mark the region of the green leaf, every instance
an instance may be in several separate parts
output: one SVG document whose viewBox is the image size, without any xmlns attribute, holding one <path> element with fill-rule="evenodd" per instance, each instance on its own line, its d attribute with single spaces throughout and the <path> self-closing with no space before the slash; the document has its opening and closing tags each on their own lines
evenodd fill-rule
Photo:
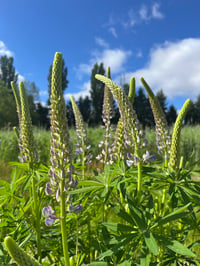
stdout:
<svg viewBox="0 0 200 266">
<path fill-rule="evenodd" d="M 131 224 L 135 224 L 134 221 L 130 215 L 131 214 L 129 214 L 123 210 L 118 207 L 120 206 L 117 206 L 113 207 L 114 212 L 121 218 L 127 222 Z"/>
<path fill-rule="evenodd" d="M 136 231 L 133 227 L 126 225 L 117 223 L 107 222 L 103 222 L 105 223 L 101 223 L 105 226 L 109 229 L 110 229 L 116 232 L 127 232 Z"/>
<path fill-rule="evenodd" d="M 155 223 L 151 228 L 151 229 L 157 226 L 159 226 L 167 223 L 178 219 L 181 218 L 187 214 L 189 213 L 184 212 L 191 204 L 191 202 L 189 203 L 183 207 L 176 209 L 171 213 L 165 216 Z"/>
<path fill-rule="evenodd" d="M 97 186 L 89 186 L 91 187 L 86 187 L 78 189 L 72 191 L 68 191 L 67 193 L 73 195 L 71 194 L 76 194 L 85 192 L 94 191 L 101 189 L 103 187 Z"/>
<path fill-rule="evenodd" d="M 186 256 L 190 256 L 195 257 L 196 255 L 189 249 L 179 242 L 175 240 L 171 240 L 170 242 L 165 245 L 168 247 L 168 248 L 176 253 Z"/>
<path fill-rule="evenodd" d="M 114 252 L 113 251 L 109 249 L 109 250 L 106 251 L 101 254 L 99 254 L 101 255 L 97 258 L 101 260 L 105 258 L 105 257 L 112 256 Z"/>
<path fill-rule="evenodd" d="M 190 249 L 186 247 L 181 243 L 176 240 L 172 240 L 161 235 L 155 235 L 156 239 L 169 249 L 176 253 L 177 253 L 181 255 L 194 257 L 196 256 Z"/>
<path fill-rule="evenodd" d="M 128 200 L 129 207 L 132 217 L 132 218 L 135 222 L 140 230 L 143 231 L 147 228 L 147 226 L 145 218 L 143 214 L 142 210 L 141 210 L 137 207 L 134 206 L 132 201 Z"/>
<path fill-rule="evenodd" d="M 91 263 L 87 266 L 107 266 L 108 265 L 107 262 L 94 262 L 92 263 Z"/>
<path fill-rule="evenodd" d="M 140 264 L 138 265 L 143 266 L 149 266 L 150 264 L 151 254 L 148 254 L 144 257 L 140 258 Z"/>
<path fill-rule="evenodd" d="M 81 186 L 89 186 L 87 187 L 92 186 L 97 186 L 104 187 L 104 184 L 101 183 L 96 181 L 88 180 L 84 180 L 86 181 L 79 181 L 78 185 Z"/>
<path fill-rule="evenodd" d="M 157 255 L 159 251 L 159 249 L 155 239 L 152 233 L 150 232 L 145 232 L 144 236 L 145 242 L 150 251 L 155 255 Z"/>
</svg>

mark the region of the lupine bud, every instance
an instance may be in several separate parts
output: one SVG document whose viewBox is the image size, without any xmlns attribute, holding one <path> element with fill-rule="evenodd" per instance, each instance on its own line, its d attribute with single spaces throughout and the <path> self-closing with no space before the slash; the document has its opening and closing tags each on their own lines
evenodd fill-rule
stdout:
<svg viewBox="0 0 200 266">
<path fill-rule="evenodd" d="M 189 98 L 184 104 L 177 118 L 174 126 L 172 138 L 172 142 L 170 154 L 170 159 L 169 163 L 170 167 L 174 170 L 177 170 L 179 166 L 180 146 L 180 138 L 181 130 L 183 122 L 184 119 L 190 105 L 191 101 Z"/>
<path fill-rule="evenodd" d="M 39 262 L 38 262 L 33 258 L 29 256 L 26 252 L 22 250 L 10 236 L 7 236 L 4 241 L 6 247 L 9 253 L 16 263 L 21 266 L 40 266 Z"/>
</svg>

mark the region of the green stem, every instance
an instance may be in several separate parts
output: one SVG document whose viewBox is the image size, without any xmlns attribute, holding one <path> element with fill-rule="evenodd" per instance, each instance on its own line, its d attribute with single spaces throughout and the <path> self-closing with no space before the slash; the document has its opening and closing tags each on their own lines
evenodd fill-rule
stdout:
<svg viewBox="0 0 200 266">
<path fill-rule="evenodd" d="M 141 162 L 138 162 L 137 166 L 138 168 L 138 175 L 137 190 L 137 194 L 139 200 L 141 195 L 142 181 L 142 166 Z"/>
<path fill-rule="evenodd" d="M 36 181 L 33 173 L 32 178 L 32 187 L 33 203 L 33 210 L 35 217 L 36 234 L 37 251 L 38 259 L 40 263 L 41 261 L 41 237 L 40 220 L 40 209 L 38 205 L 39 200 L 38 202 L 36 187 Z"/>
<path fill-rule="evenodd" d="M 82 138 L 82 180 L 85 180 L 85 148 L 84 141 Z"/>
<path fill-rule="evenodd" d="M 88 216 L 87 222 L 88 230 L 88 247 L 89 245 L 88 250 L 89 262 L 91 262 L 91 256 L 90 251 L 91 253 L 91 223 L 90 225 L 91 218 L 89 213 Z"/>
<path fill-rule="evenodd" d="M 64 187 L 65 183 L 63 178 L 60 183 L 60 197 L 61 203 L 60 207 L 61 225 L 62 243 L 63 247 L 63 251 L 65 263 L 66 266 L 70 266 L 69 256 L 68 247 L 67 233 L 66 224 L 66 219 L 65 204 L 65 200 Z"/>
</svg>

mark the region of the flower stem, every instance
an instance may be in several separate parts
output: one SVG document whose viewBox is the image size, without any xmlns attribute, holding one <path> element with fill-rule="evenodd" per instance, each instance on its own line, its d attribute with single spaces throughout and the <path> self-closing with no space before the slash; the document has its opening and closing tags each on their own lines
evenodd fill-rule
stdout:
<svg viewBox="0 0 200 266">
<path fill-rule="evenodd" d="M 61 225 L 62 240 L 63 250 L 64 257 L 65 263 L 66 266 L 70 266 L 69 256 L 68 247 L 67 233 L 66 226 L 66 220 L 65 203 L 64 185 L 65 183 L 63 178 L 60 183 L 60 197 L 61 203 L 60 207 Z"/>
<path fill-rule="evenodd" d="M 137 190 L 137 194 L 139 200 L 141 195 L 142 181 L 142 166 L 141 162 L 138 162 L 137 166 L 138 168 L 138 177 Z"/>
<path fill-rule="evenodd" d="M 33 203 L 33 210 L 35 217 L 36 234 L 37 251 L 38 259 L 40 263 L 41 261 L 41 237 L 40 220 L 40 209 L 38 205 L 39 200 L 38 202 L 36 187 L 36 182 L 34 174 L 32 176 L 32 187 Z"/>
</svg>

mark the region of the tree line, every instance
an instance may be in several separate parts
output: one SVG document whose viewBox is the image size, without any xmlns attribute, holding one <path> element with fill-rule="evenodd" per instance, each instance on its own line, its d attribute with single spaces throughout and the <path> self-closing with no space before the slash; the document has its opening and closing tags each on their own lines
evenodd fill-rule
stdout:
<svg viewBox="0 0 200 266">
<path fill-rule="evenodd" d="M 11 81 L 14 81 L 17 85 L 18 79 L 18 75 L 15 70 L 13 57 L 8 57 L 5 55 L 0 57 L 0 128 L 16 126 L 18 122 L 15 103 L 11 87 Z M 104 84 L 94 78 L 96 74 L 100 74 L 105 75 L 105 69 L 103 63 L 96 63 L 91 71 L 90 82 L 91 86 L 89 96 L 81 97 L 76 101 L 85 122 L 90 126 L 97 126 L 102 124 L 102 113 L 104 90 Z M 49 118 L 49 111 L 51 88 L 51 81 L 52 65 L 50 65 L 47 77 L 48 87 L 48 95 L 47 105 L 43 106 L 39 100 L 39 90 L 34 82 L 26 81 L 24 82 L 27 90 L 28 98 L 33 125 L 43 127 L 48 129 L 50 125 Z M 139 88 L 136 92 L 134 103 L 134 108 L 143 127 L 154 127 L 154 121 L 149 101 L 147 96 L 145 93 L 143 88 Z M 177 109 L 172 105 L 167 108 L 167 98 L 161 89 L 156 95 L 165 114 L 169 125 L 173 124 L 177 116 Z M 192 102 L 190 109 L 185 119 L 185 123 L 191 125 L 200 123 L 200 95 L 199 95 L 196 102 Z M 69 126 L 74 126 L 74 117 L 71 103 L 69 100 L 66 104 Z M 67 78 L 68 70 L 63 59 L 62 88 L 64 92 L 67 87 L 69 82 Z M 112 119 L 113 124 L 116 124 L 119 118 L 119 112 L 118 108 L 114 103 L 114 115 Z M 129 84 L 120 84 L 128 94 Z"/>
</svg>

